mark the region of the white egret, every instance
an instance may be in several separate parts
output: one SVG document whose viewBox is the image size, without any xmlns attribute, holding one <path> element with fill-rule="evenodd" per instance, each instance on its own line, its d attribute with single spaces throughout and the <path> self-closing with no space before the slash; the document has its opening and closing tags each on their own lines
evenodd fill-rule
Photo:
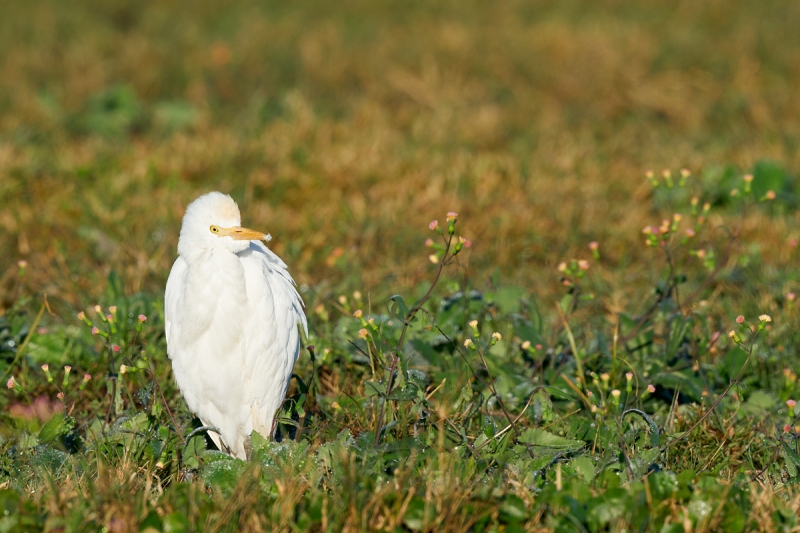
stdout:
<svg viewBox="0 0 800 533">
<path fill-rule="evenodd" d="M 202 195 L 188 206 L 182 224 L 178 245 L 178 256 L 170 272 L 165 295 L 165 321 L 167 348 L 177 383 L 190 409 L 206 425 L 218 428 L 220 434 L 208 431 L 218 448 L 242 459 L 247 458 L 250 434 L 254 431 L 269 439 L 274 433 L 276 412 L 284 400 L 294 365 L 300 350 L 299 323 L 307 336 L 307 324 L 302 301 L 284 262 L 263 243 L 272 237 L 260 232 L 240 227 L 240 213 L 237 205 L 230 196 L 217 192 Z"/>
</svg>

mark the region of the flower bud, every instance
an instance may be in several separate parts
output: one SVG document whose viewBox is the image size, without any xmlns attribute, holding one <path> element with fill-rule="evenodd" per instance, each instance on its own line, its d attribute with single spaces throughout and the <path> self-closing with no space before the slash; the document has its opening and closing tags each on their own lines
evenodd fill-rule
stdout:
<svg viewBox="0 0 800 533">
<path fill-rule="evenodd" d="M 40 366 L 46 376 L 48 383 L 53 383 L 54 380 L 49 370 L 49 366 L 48 364 L 44 364 Z"/>
<path fill-rule="evenodd" d="M 459 236 L 457 241 L 456 244 L 454 254 L 455 254 L 459 253 L 464 246 L 466 242 L 468 242 L 463 236 Z"/>
<path fill-rule="evenodd" d="M 448 231 L 449 235 L 453 235 L 458 215 L 457 213 L 451 211 L 447 213 L 446 219 L 448 224 Z"/>
<path fill-rule="evenodd" d="M 662 172 L 662 176 L 664 179 L 667 186 L 667 187 L 671 189 L 674 185 L 672 178 L 672 174 L 670 170 L 665 168 Z"/>
<path fill-rule="evenodd" d="M 599 251 L 599 243 L 596 241 L 591 241 L 588 245 L 589 248 L 592 253 L 592 255 L 595 260 L 599 260 L 600 256 Z"/>
<path fill-rule="evenodd" d="M 619 389 L 613 389 L 610 394 L 611 394 L 611 403 L 614 408 L 618 408 L 620 404 L 620 400 L 621 392 Z"/>
</svg>

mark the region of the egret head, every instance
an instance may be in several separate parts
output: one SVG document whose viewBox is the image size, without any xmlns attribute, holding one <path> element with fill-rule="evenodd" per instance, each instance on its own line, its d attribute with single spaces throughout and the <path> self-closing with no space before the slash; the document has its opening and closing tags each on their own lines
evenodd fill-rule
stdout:
<svg viewBox="0 0 800 533">
<path fill-rule="evenodd" d="M 188 206 L 183 219 L 178 246 L 178 253 L 183 256 L 189 256 L 207 250 L 226 250 L 232 253 L 238 253 L 247 249 L 253 240 L 270 240 L 271 236 L 239 226 L 241 222 L 240 212 L 237 205 L 230 196 L 217 192 L 212 192 L 199 197 Z"/>
</svg>

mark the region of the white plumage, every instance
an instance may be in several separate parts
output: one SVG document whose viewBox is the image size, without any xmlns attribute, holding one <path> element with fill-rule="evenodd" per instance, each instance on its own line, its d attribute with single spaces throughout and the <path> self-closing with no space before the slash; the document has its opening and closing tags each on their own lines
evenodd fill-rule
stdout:
<svg viewBox="0 0 800 533">
<path fill-rule="evenodd" d="M 178 246 L 179 256 L 173 266 L 166 286 L 165 303 L 165 323 L 168 355 L 172 361 L 174 375 L 190 409 L 206 425 L 219 428 L 221 436 L 210 430 L 209 434 L 220 449 L 242 459 L 246 459 L 249 436 L 253 430 L 268 438 L 274 433 L 274 415 L 283 402 L 300 348 L 299 323 L 307 336 L 307 324 L 302 302 L 284 262 L 262 242 L 270 240 L 270 236 L 241 227 L 238 205 L 230 197 L 216 191 L 200 197 L 189 205 L 184 216 Z"/>
</svg>

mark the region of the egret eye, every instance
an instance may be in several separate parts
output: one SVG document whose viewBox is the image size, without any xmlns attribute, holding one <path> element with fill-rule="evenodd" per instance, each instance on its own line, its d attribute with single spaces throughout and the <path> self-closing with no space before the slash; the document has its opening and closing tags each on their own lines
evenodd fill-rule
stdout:
<svg viewBox="0 0 800 533">
<path fill-rule="evenodd" d="M 210 227 L 210 231 L 213 233 L 218 234 L 220 231 L 219 227 L 213 225 L 211 226 Z"/>
</svg>

